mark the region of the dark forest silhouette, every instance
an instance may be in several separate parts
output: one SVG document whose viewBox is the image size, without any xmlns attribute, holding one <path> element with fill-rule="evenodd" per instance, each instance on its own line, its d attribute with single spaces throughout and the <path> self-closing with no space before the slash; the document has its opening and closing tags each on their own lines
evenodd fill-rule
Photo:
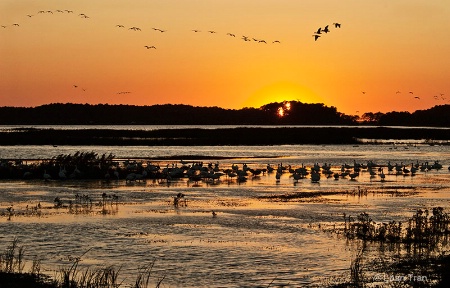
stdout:
<svg viewBox="0 0 450 288">
<path fill-rule="evenodd" d="M 412 112 L 365 113 L 360 117 L 356 115 L 348 115 L 338 112 L 336 107 L 329 107 L 321 103 L 309 104 L 296 101 L 290 101 L 290 109 L 285 109 L 283 118 L 278 115 L 279 108 L 285 108 L 285 103 L 272 103 L 256 108 L 228 109 L 216 107 L 197 107 L 179 104 L 171 104 L 147 106 L 117 105 L 99 104 L 95 105 L 87 104 L 64 104 L 58 103 L 32 107 L 0 107 L 0 125 L 26 124 L 65 125 L 96 125 L 100 124 L 115 125 L 141 124 L 146 125 L 240 125 L 244 124 L 251 125 L 353 125 L 364 124 L 390 126 L 423 126 L 450 127 L 450 105 L 441 105 L 425 110 L 419 110 Z"/>
</svg>

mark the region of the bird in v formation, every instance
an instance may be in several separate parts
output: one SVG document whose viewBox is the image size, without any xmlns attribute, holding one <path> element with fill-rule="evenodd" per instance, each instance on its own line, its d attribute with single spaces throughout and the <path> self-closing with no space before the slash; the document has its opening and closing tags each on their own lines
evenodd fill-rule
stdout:
<svg viewBox="0 0 450 288">
<path fill-rule="evenodd" d="M 329 25 L 326 25 L 323 29 L 320 27 L 314 32 L 312 36 L 313 36 L 315 41 L 317 41 L 323 34 L 324 33 L 326 34 L 330 32 Z M 334 28 L 340 28 L 341 26 L 341 24 L 336 22 L 332 24 L 336 27 Z"/>
</svg>

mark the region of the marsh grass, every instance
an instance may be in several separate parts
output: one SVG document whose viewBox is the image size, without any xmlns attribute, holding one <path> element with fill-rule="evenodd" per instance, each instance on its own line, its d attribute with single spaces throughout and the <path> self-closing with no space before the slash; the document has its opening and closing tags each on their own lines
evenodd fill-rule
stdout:
<svg viewBox="0 0 450 288">
<path fill-rule="evenodd" d="M 41 259 L 34 258 L 29 272 L 25 273 L 24 270 L 25 263 L 24 258 L 24 246 L 19 245 L 19 239 L 15 237 L 4 253 L 0 255 L 0 287 L 17 288 L 111 288 L 117 288 L 122 287 L 124 280 L 119 280 L 119 275 L 122 267 L 117 268 L 113 266 L 99 267 L 91 267 L 81 268 L 80 263 L 84 255 L 88 253 L 91 249 L 89 249 L 79 256 L 72 258 L 72 262 L 69 266 L 60 268 L 56 274 L 55 279 L 51 279 L 48 275 L 41 274 Z M 133 288 L 149 288 L 152 272 L 156 259 L 150 264 L 139 269 Z M 155 287 L 160 287 L 166 276 L 163 276 L 156 280 Z"/>
<path fill-rule="evenodd" d="M 344 235 L 349 240 L 361 241 L 363 248 L 358 251 L 350 266 L 349 281 L 338 284 L 329 285 L 329 287 L 450 287 L 450 255 L 444 255 L 445 248 L 448 244 L 448 235 L 450 235 L 450 218 L 442 207 L 434 207 L 431 214 L 426 210 L 419 209 L 406 221 L 406 225 L 401 222 L 393 221 L 386 223 L 377 223 L 365 212 L 358 215 L 355 219 L 344 214 Z M 366 248 L 370 245 L 373 249 L 375 243 L 379 244 L 378 250 L 381 254 L 387 248 L 392 251 L 396 251 L 391 257 L 370 257 Z"/>
</svg>

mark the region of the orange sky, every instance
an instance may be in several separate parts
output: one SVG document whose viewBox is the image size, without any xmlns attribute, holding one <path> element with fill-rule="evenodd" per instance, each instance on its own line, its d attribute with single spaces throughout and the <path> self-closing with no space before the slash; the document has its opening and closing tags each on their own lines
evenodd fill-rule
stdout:
<svg viewBox="0 0 450 288">
<path fill-rule="evenodd" d="M 34 106 L 51 103 L 99 103 L 145 105 L 173 103 L 230 108 L 257 107 L 270 102 L 296 99 L 303 102 L 318 102 L 337 107 L 338 111 L 348 114 L 361 114 L 365 112 L 412 111 L 450 103 L 450 20 L 450 2 L 446 0 L 433 1 L 401 0 L 353 0 L 349 1 L 317 0 L 143 0 L 136 1 L 90 0 L 2 0 L 0 4 L 0 26 L 0 48 L 0 106 Z M 313 32 L 328 25 L 331 31 L 314 41 Z M 342 24 L 340 29 L 333 27 L 334 21 Z M 139 27 L 142 31 L 133 31 L 130 27 Z M 242 36 L 247 36 L 251 41 L 244 41 Z M 145 49 L 145 44 L 157 49 Z M 151 28 L 167 30 L 162 33 Z M 267 42 L 255 42 L 253 38 Z"/>
</svg>

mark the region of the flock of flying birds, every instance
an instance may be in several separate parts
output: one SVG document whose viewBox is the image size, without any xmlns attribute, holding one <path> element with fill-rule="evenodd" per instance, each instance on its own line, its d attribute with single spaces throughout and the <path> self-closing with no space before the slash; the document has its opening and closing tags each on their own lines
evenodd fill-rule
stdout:
<svg viewBox="0 0 450 288">
<path fill-rule="evenodd" d="M 439 101 L 443 101 L 447 100 L 447 98 L 443 96 L 446 94 L 442 93 L 439 93 L 439 95 L 434 95 L 432 96 L 434 100 Z M 410 91 L 407 93 L 413 97 L 413 99 L 420 100 L 421 100 L 421 97 L 417 96 L 413 91 Z M 403 93 L 400 91 L 396 91 L 395 94 L 397 95 Z M 361 93 L 365 95 L 368 92 L 364 91 L 361 91 Z M 448 101 L 449 103 L 450 101 L 450 100 Z"/>
<path fill-rule="evenodd" d="M 329 27 L 329 25 L 327 25 L 323 28 L 319 27 L 317 31 L 316 30 L 312 36 L 313 36 L 315 41 L 322 35 L 326 34 L 330 32 Z M 341 24 L 336 22 L 333 24 L 335 28 L 341 28 Z"/>
</svg>

